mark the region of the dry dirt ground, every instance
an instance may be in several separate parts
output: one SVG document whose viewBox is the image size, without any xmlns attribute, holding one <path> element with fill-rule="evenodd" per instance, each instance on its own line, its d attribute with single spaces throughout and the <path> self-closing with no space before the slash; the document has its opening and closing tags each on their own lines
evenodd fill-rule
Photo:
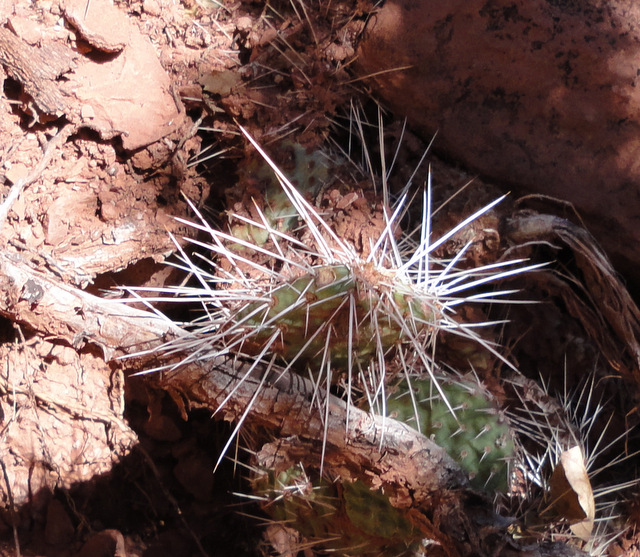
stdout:
<svg viewBox="0 0 640 557">
<path fill-rule="evenodd" d="M 373 7 L 363 0 L 337 2 L 174 0 L 45 0 L 34 3 L 0 0 L 0 177 L 4 201 L 0 206 L 2 311 L 0 355 L 0 532 L 3 555 L 114 556 L 266 555 L 273 551 L 263 536 L 264 515 L 258 506 L 234 494 L 248 491 L 245 471 L 228 460 L 213 474 L 218 454 L 231 432 L 228 422 L 211 420 L 211 407 L 186 400 L 178 391 L 131 375 L 151 365 L 148 361 L 117 359 L 154 340 L 153 324 L 145 329 L 121 308 L 123 322 L 116 325 L 91 296 L 109 300 L 120 295 L 116 287 L 179 284 L 183 276 L 161 263 L 176 250 L 170 235 L 193 234 L 173 217 L 193 218 L 185 198 L 223 220 L 227 210 L 241 211 L 252 194 L 250 149 L 237 130 L 241 124 L 286 167 L 286 152 L 276 154 L 285 137 L 311 149 L 334 142 L 345 147 L 347 135 L 340 129 L 354 103 L 363 104 L 376 125 L 378 117 L 364 79 L 351 69 L 358 41 Z M 540 209 L 535 198 L 516 205 L 512 199 L 475 225 L 474 264 L 491 261 L 503 254 L 507 243 L 543 245 L 524 254 L 558 261 L 555 275 L 527 279 L 517 285 L 545 304 L 514 307 L 507 316 L 511 323 L 492 332 L 509 349 L 509 356 L 530 378 L 544 377 L 550 389 L 562 387 L 565 366 L 569 384 L 597 366 L 599 392 L 609 403 L 603 414 L 613 414 L 610 438 L 636 423 L 635 306 L 567 208 Z M 363 247 L 383 221 L 353 201 L 373 195 L 359 176 L 349 189 L 327 193 L 324 205 L 341 214 L 340 235 Z M 438 213 L 435 224 L 441 231 L 501 193 L 478 179 Z M 448 199 L 471 179 L 465 173 L 430 156 L 439 201 Z M 406 183 L 427 144 L 408 131 L 404 137 L 392 188 Z M 612 555 L 636 555 L 634 488 L 624 492 L 622 512 L 631 527 L 609 547 Z M 600 485 L 635 479 L 636 463 L 633 458 L 611 474 L 604 472 Z M 602 458 L 637 448 L 637 438 L 631 432 Z M 389 148 L 400 136 L 401 124 L 388 115 Z M 456 352 L 454 340 L 442 349 Z M 235 459 L 248 462 L 241 449 Z"/>
</svg>

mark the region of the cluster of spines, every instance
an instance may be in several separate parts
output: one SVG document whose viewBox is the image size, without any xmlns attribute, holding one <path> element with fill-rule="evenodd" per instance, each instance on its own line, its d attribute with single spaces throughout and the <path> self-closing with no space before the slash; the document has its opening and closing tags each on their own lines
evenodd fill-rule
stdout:
<svg viewBox="0 0 640 557">
<path fill-rule="evenodd" d="M 242 331 L 242 351 L 255 353 L 278 331 L 279 343 L 272 349 L 285 361 L 306 365 L 315 373 L 328 345 L 330 351 L 327 355 L 331 365 L 338 369 L 348 369 L 350 357 L 353 364 L 364 366 L 382 350 L 383 354 L 406 341 L 410 333 L 404 330 L 404 324 L 408 321 L 428 327 L 437 322 L 436 308 L 430 308 L 409 291 L 392 290 L 380 282 L 372 284 L 371 277 L 376 271 L 371 269 L 367 278 L 359 276 L 358 270 L 341 264 L 315 266 L 306 274 L 274 288 L 269 295 L 269 304 L 259 301 L 249 303 L 238 312 L 236 322 L 243 322 L 252 332 Z"/>
<path fill-rule="evenodd" d="M 590 555 L 605 555 L 611 542 L 624 532 L 625 526 L 620 523 L 616 515 L 617 499 L 610 496 L 638 484 L 636 480 L 593 489 L 594 478 L 607 469 L 611 470 L 639 453 L 618 449 L 630 431 L 625 430 L 618 436 L 607 440 L 611 417 L 607 418 L 602 415 L 605 405 L 596 395 L 596 371 L 592 371 L 577 386 L 553 397 L 543 379 L 540 384 L 517 375 L 512 376 L 508 382 L 519 399 L 519 403 L 509 411 L 511 422 L 517 435 L 530 443 L 523 443 L 518 463 L 521 478 L 519 505 L 514 514 L 521 517 L 518 537 L 543 538 L 551 532 L 562 533 Z M 620 450 L 614 458 L 605 456 L 612 451 Z"/>
</svg>

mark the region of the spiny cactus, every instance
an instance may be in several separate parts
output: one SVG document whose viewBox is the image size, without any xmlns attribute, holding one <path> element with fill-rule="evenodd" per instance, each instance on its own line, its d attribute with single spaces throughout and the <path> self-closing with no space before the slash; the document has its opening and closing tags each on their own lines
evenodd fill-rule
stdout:
<svg viewBox="0 0 640 557">
<path fill-rule="evenodd" d="M 392 214 L 384 213 L 386 222 L 378 237 L 371 240 L 367 257 L 361 255 L 355 247 L 338 236 L 330 224 L 331 215 L 323 216 L 289 180 L 252 138 L 246 135 L 274 171 L 289 203 L 267 217 L 265 208 L 253 207 L 260 214 L 254 219 L 238 215 L 238 221 L 266 234 L 266 239 L 256 240 L 253 233 L 237 233 L 239 223 L 232 223 L 230 234 L 217 230 L 204 221 L 194 226 L 210 236 L 209 249 L 217 254 L 217 262 L 209 262 L 213 271 L 203 271 L 184 255 L 184 268 L 196 274 L 202 286 L 200 293 L 207 319 L 192 324 L 190 332 L 171 349 L 194 349 L 189 359 L 206 358 L 208 353 L 226 351 L 247 354 L 260 359 L 276 353 L 291 370 L 307 373 L 310 368 L 317 383 L 328 384 L 341 374 L 350 385 L 357 380 L 372 400 L 383 398 L 389 361 L 397 357 L 395 369 L 411 375 L 432 374 L 432 346 L 438 331 L 449 328 L 494 350 L 469 326 L 453 318 L 454 308 L 462 301 L 487 301 L 491 296 L 471 294 L 467 292 L 486 283 L 524 270 L 519 261 L 510 261 L 473 270 L 456 270 L 456 264 L 464 257 L 464 248 L 453 261 L 433 265 L 431 254 L 435 248 L 481 214 L 491 209 L 499 200 L 477 212 L 436 242 L 430 238 L 428 196 L 420 241 L 411 254 L 403 253 L 396 238 L 398 222 L 402 214 L 404 197 L 398 202 Z M 177 289 L 177 294 L 194 299 L 199 295 L 196 290 Z M 281 223 L 297 214 L 295 229 Z M 298 160 L 305 160 L 299 149 L 294 149 Z M 328 381 L 321 382 L 320 368 Z M 299 166 L 319 166 L 301 162 Z"/>
<path fill-rule="evenodd" d="M 286 233 L 296 226 L 299 216 L 269 165 L 262 159 L 254 158 L 240 168 L 239 182 L 248 186 L 246 192 L 261 198 L 254 201 L 261 205 L 262 216 L 268 225 L 282 232 Z M 329 180 L 328 161 L 320 150 L 311 151 L 296 143 L 286 140 L 279 145 L 280 158 L 285 160 L 279 165 L 294 185 L 304 191 L 307 196 L 314 197 Z M 269 240 L 269 232 L 263 227 L 254 225 L 249 222 L 240 222 L 241 215 L 237 213 L 232 216 L 231 235 L 239 239 L 262 246 Z M 254 207 L 245 208 L 247 215 L 254 213 Z M 239 201 L 239 211 L 243 211 L 243 202 Z M 230 197 L 234 199 L 236 191 L 230 191 Z"/>
<path fill-rule="evenodd" d="M 411 379 L 411 393 L 406 380 L 400 383 L 395 394 L 388 399 L 387 408 L 391 416 L 414 426 L 446 450 L 468 474 L 471 483 L 474 487 L 492 492 L 499 491 L 506 493 L 509 486 L 510 465 L 514 459 L 516 450 L 511 429 L 504 413 L 500 411 L 489 392 L 481 386 L 476 378 L 452 377 L 437 377 L 439 386 L 446 398 L 446 402 L 435 388 L 432 379 Z"/>
<path fill-rule="evenodd" d="M 384 412 L 387 385 L 393 376 L 432 377 L 437 365 L 433 358 L 435 341 L 441 330 L 452 331 L 499 357 L 498 352 L 475 331 L 480 324 L 463 322 L 455 315 L 456 307 L 463 302 L 490 302 L 512 292 L 506 291 L 487 293 L 481 291 L 484 284 L 532 269 L 523 265 L 521 260 L 506 261 L 469 270 L 458 268 L 471 241 L 450 261 L 433 260 L 433 251 L 499 202 L 500 198 L 474 213 L 436 241 L 431 238 L 430 207 L 430 187 L 425 191 L 422 229 L 412 236 L 412 242 L 398 232 L 409 192 L 404 192 L 392 207 L 388 194 L 376 202 L 380 225 L 365 251 L 335 232 L 332 209 L 320 209 L 311 202 L 322 188 L 325 171 L 317 171 L 309 194 L 302 175 L 297 189 L 252 137 L 242 130 L 276 177 L 281 191 L 275 194 L 272 180 L 267 184 L 262 205 L 254 198 L 251 207 L 239 208 L 231 215 L 228 232 L 213 228 L 193 206 L 200 223 L 181 221 L 208 236 L 209 241 L 189 240 L 214 254 L 197 264 L 177 243 L 182 263 L 176 265 L 194 275 L 200 285 L 165 289 L 171 302 L 200 301 L 204 315 L 185 325 L 184 334 L 160 350 L 186 355 L 179 365 L 225 353 L 249 356 L 256 362 L 247 373 L 247 377 L 259 362 L 284 364 L 285 370 L 311 376 L 319 391 L 340 382 L 350 406 L 354 386 L 364 393 L 371 409 Z M 320 167 L 320 156 L 290 144 L 294 166 L 300 172 Z M 432 384 L 450 411 L 454 410 L 436 380 Z M 240 428 L 251 407 L 247 407 L 236 428 Z M 316 396 L 318 402 L 327 398 Z"/>
<path fill-rule="evenodd" d="M 370 279 L 380 272 L 372 268 L 364 270 L 368 276 L 362 276 L 363 270 L 345 265 L 322 265 L 310 268 L 307 274 L 278 286 L 269 295 L 269 303 L 265 304 L 262 300 L 250 303 L 238 313 L 237 320 L 252 328 L 252 334 L 242 331 L 239 335 L 245 351 L 256 353 L 276 332 L 281 332 L 278 344 L 271 349 L 288 362 L 295 360 L 317 371 L 323 361 L 338 369 L 348 369 L 350 363 L 365 366 L 379 353 L 386 354 L 392 348 L 410 340 L 411 331 L 404 331 L 404 323 L 411 319 L 426 326 L 437 321 L 437 307 L 427 307 L 423 299 L 401 285 L 394 287 L 385 285 L 383 274 L 374 282 Z M 389 308 L 388 314 L 380 309 Z M 234 342 L 229 338 L 227 346 Z"/>
<path fill-rule="evenodd" d="M 272 471 L 263 470 L 253 479 L 253 492 L 260 502 L 263 509 L 273 520 L 296 530 L 303 536 L 308 544 L 319 550 L 344 555 L 376 556 L 391 555 L 414 555 L 423 537 L 402 512 L 391 505 L 387 497 L 380 491 L 372 490 L 362 482 L 344 483 L 321 480 L 312 481 L 301 466 L 295 466 L 277 474 Z"/>
</svg>

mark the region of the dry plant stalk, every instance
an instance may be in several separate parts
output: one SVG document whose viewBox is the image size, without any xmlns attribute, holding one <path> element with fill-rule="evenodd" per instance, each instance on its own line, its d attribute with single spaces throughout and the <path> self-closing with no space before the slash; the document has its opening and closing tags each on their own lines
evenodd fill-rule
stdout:
<svg viewBox="0 0 640 557">
<path fill-rule="evenodd" d="M 636 399 L 640 382 L 640 311 L 606 256 L 595 240 L 586 229 L 558 216 L 521 210 L 508 220 L 506 236 L 517 245 L 543 243 L 555 246 L 566 246 L 573 252 L 580 275 L 570 280 L 548 273 L 541 274 L 541 279 L 562 296 L 571 315 L 577 318 L 608 360 L 614 369 L 618 370 L 631 385 Z"/>
<path fill-rule="evenodd" d="M 367 479 L 369 484 L 385 486 L 396 504 L 412 508 L 412 518 L 428 535 L 444 544 L 450 555 L 463 555 L 473 550 L 488 554 L 516 556 L 525 550 L 511 547 L 504 519 L 495 514 L 491 502 L 468 489 L 465 476 L 443 450 L 414 430 L 389 418 L 384 420 L 354 408 L 350 408 L 348 425 L 344 401 L 330 397 L 330 423 L 324 467 L 330 472 Z M 118 303 L 96 297 L 67 285 L 47 274 L 33 269 L 21 256 L 0 253 L 0 282 L 3 286 L 0 314 L 12 321 L 22 323 L 44 335 L 52 335 L 79 348 L 86 342 L 99 346 L 108 360 L 154 346 L 180 333 L 170 322 Z M 192 364 L 164 377 L 160 375 L 128 380 L 145 380 L 167 390 L 187 408 L 207 408 L 215 413 L 232 388 L 234 394 L 225 404 L 226 417 L 233 419 L 242 413 L 249 402 L 253 401 L 247 422 L 268 427 L 281 436 L 295 439 L 286 450 L 306 453 L 306 458 L 319 468 L 321 456 L 320 440 L 325 429 L 308 395 L 314 387 L 301 377 L 288 374 L 271 385 L 254 378 L 246 378 L 233 390 L 239 380 L 238 365 L 245 365 L 226 356 L 203 364 Z M 526 555 L 582 555 L 574 548 L 561 544 L 526 550 Z"/>
</svg>

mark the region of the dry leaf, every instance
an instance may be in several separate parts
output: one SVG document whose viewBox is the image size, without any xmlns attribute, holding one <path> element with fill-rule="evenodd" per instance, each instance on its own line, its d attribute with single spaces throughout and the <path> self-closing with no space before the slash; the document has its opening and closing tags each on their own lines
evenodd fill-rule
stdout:
<svg viewBox="0 0 640 557">
<path fill-rule="evenodd" d="M 573 534 L 586 541 L 590 538 L 594 523 L 595 509 L 594 496 L 586 468 L 583 454 L 579 445 L 563 452 L 557 465 L 553 472 L 550 483 L 551 508 L 570 523 Z"/>
<path fill-rule="evenodd" d="M 206 92 L 219 95 L 223 97 L 230 95 L 233 89 L 238 87 L 242 82 L 241 77 L 236 71 L 228 70 L 221 71 L 215 71 L 201 77 L 199 81 Z"/>
</svg>

